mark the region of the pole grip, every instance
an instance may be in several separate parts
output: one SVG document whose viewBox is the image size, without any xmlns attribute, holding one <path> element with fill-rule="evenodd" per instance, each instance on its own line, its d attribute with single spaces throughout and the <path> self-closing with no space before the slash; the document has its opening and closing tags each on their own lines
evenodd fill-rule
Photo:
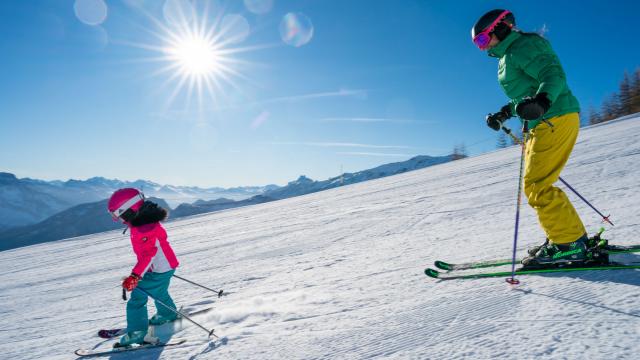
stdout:
<svg viewBox="0 0 640 360">
<path fill-rule="evenodd" d="M 195 282 L 182 277 L 174 274 L 173 277 L 175 277 L 186 282 L 197 286 L 215 293 L 217 294 L 219 298 L 223 295 L 223 291 L 222 289 L 218 291 L 202 285 Z"/>
</svg>

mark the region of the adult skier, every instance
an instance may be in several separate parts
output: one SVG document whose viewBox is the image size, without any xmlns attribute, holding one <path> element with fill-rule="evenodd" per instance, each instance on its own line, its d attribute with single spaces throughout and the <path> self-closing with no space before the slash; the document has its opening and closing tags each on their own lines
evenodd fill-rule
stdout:
<svg viewBox="0 0 640 360">
<path fill-rule="evenodd" d="M 156 325 L 175 320 L 178 316 L 163 305 L 156 303 L 157 314 L 149 320 L 146 306 L 148 299 L 147 295 L 141 291 L 133 291 L 137 287 L 143 289 L 155 299 L 175 309 L 175 305 L 168 292 L 170 281 L 179 263 L 173 250 L 167 240 L 167 234 L 160 222 L 166 219 L 167 211 L 151 201 L 146 201 L 142 193 L 136 189 L 130 188 L 124 188 L 114 192 L 108 202 L 108 210 L 115 221 L 121 221 L 129 227 L 133 251 L 137 257 L 137 261 L 130 274 L 122 283 L 123 288 L 132 292 L 127 305 L 127 332 L 119 341 L 119 346 L 128 346 L 133 344 L 154 343 L 158 339 L 150 338 L 147 334 L 149 324 Z"/>
<path fill-rule="evenodd" d="M 528 133 L 525 149 L 524 191 L 529 203 L 537 213 L 540 225 L 546 234 L 547 239 L 544 244 L 529 250 L 529 256 L 521 262 L 527 266 L 583 261 L 587 259 L 587 237 L 584 225 L 572 204 L 560 188 L 553 186 L 569 158 L 577 138 L 580 124 L 579 113 L 579 104 L 567 85 L 564 71 L 548 40 L 535 33 L 527 33 L 517 30 L 514 16 L 509 10 L 497 9 L 485 13 L 474 25 L 471 32 L 473 43 L 490 56 L 498 59 L 498 81 L 510 101 L 497 112 L 487 115 L 486 123 L 492 129 L 500 132 L 503 122 L 517 114 L 523 122 L 523 130 Z"/>
</svg>

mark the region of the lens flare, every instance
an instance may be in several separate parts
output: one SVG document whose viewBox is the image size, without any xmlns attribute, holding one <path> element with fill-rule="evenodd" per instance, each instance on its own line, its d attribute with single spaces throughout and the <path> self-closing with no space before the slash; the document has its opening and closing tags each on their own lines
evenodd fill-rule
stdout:
<svg viewBox="0 0 640 360">
<path fill-rule="evenodd" d="M 265 14 L 272 10 L 273 4 L 273 0 L 244 0 L 244 4 L 247 9 L 251 12 L 255 14 Z"/>
<path fill-rule="evenodd" d="M 313 38 L 314 28 L 310 19 L 305 15 L 301 13 L 288 13 L 283 18 L 279 27 L 281 38 L 286 44 L 297 47 L 300 47 L 306 44 Z"/>
<path fill-rule="evenodd" d="M 82 22 L 88 25 L 95 26 L 102 24 L 106 20 L 108 11 L 106 3 L 102 0 L 76 0 L 74 4 L 74 11 L 77 18 Z"/>
<path fill-rule="evenodd" d="M 183 24 L 192 22 L 196 16 L 196 11 L 192 4 L 187 0 L 166 0 L 163 6 L 162 10 L 165 21 L 169 24 L 178 26 Z"/>
<path fill-rule="evenodd" d="M 246 40 L 250 33 L 250 26 L 246 18 L 240 15 L 235 14 L 225 15 L 221 22 L 221 29 L 224 34 L 224 39 L 229 41 L 231 43 L 240 43 Z"/>
</svg>

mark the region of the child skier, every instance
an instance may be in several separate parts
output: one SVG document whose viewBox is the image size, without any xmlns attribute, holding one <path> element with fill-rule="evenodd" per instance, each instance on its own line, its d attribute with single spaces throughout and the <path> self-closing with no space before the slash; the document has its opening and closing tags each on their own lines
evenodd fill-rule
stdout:
<svg viewBox="0 0 640 360">
<path fill-rule="evenodd" d="M 521 261 L 526 266 L 583 261 L 587 259 L 586 230 L 576 211 L 563 191 L 553 185 L 558 179 L 571 153 L 577 138 L 580 123 L 578 102 L 567 86 L 565 75 L 558 58 L 547 40 L 535 33 L 524 33 L 514 29 L 515 17 L 510 11 L 498 9 L 488 12 L 477 21 L 471 32 L 474 44 L 482 50 L 486 50 L 489 56 L 499 58 L 498 77 L 500 85 L 511 101 L 496 113 L 487 115 L 487 125 L 494 130 L 501 131 L 502 123 L 516 114 L 523 120 L 523 129 L 528 132 L 528 139 L 525 145 L 524 191 L 530 204 L 537 213 L 540 224 L 547 236 L 547 242 L 528 251 L 530 256 Z"/>
<path fill-rule="evenodd" d="M 167 234 L 160 222 L 166 219 L 167 211 L 151 201 L 146 201 L 142 193 L 132 188 L 124 188 L 114 192 L 108 202 L 108 210 L 115 221 L 121 221 L 129 227 L 132 246 L 138 261 L 133 268 L 131 274 L 122 282 L 122 287 L 132 293 L 127 304 L 127 332 L 119 341 L 119 346 L 128 346 L 132 344 L 142 344 L 146 342 L 154 342 L 158 340 L 147 336 L 148 324 L 156 325 L 175 320 L 178 315 L 157 302 L 159 301 L 175 309 L 176 307 L 168 292 L 170 281 L 179 263 L 167 239 Z M 134 291 L 137 287 L 143 289 L 156 300 L 157 314 L 148 320 L 147 306 L 147 295 L 141 291 Z"/>
</svg>

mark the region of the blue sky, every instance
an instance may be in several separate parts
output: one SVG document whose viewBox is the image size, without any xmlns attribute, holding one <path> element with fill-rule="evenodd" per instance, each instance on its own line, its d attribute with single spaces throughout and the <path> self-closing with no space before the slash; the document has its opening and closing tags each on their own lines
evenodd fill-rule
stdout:
<svg viewBox="0 0 640 360">
<path fill-rule="evenodd" d="M 5 0 L 0 6 L 0 170 L 38 179 L 84 179 L 95 175 L 126 180 L 144 179 L 176 185 L 225 186 L 283 184 L 303 174 L 315 179 L 326 179 L 343 171 L 352 172 L 417 155 L 448 155 L 456 144 L 464 143 L 472 156 L 495 148 L 497 135 L 484 125 L 484 114 L 498 109 L 507 101 L 496 81 L 497 63 L 471 44 L 469 30 L 477 18 L 492 8 L 507 8 L 514 11 L 519 28 L 528 31 L 544 29 L 564 65 L 569 84 L 585 111 L 616 90 L 624 71 L 639 67 L 640 51 L 635 30 L 640 3 L 632 1 L 543 1 L 317 0 L 274 0 L 268 12 L 255 14 L 241 1 L 172 0 L 171 5 L 159 0 L 106 0 L 107 16 L 99 25 L 88 25 L 93 14 L 100 20 L 101 11 L 87 13 L 82 6 L 99 0 Z M 179 83 L 180 75 L 173 60 L 166 59 L 168 32 L 181 33 L 174 9 L 184 9 L 186 3 L 197 11 L 199 22 L 208 6 L 207 23 L 222 32 L 225 16 L 237 15 L 221 36 L 229 70 L 212 90 L 204 90 L 202 99 Z M 304 14 L 313 24 L 312 38 L 298 48 L 284 43 L 279 28 L 286 13 Z M 269 5 L 270 0 L 251 0 L 256 5 Z"/>
</svg>

